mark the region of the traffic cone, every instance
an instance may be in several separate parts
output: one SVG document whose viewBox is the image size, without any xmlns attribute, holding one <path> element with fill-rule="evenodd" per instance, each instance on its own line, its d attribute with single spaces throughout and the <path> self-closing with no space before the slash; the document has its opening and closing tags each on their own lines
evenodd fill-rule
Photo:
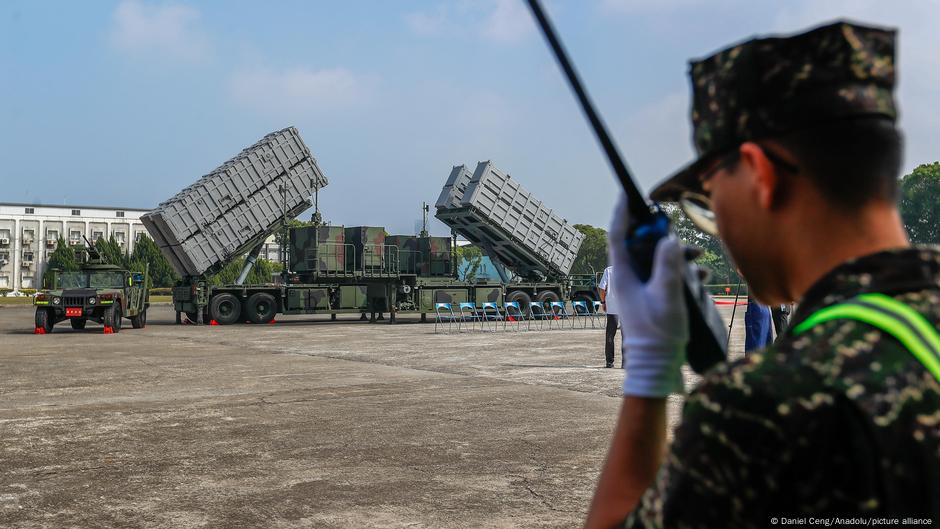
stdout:
<svg viewBox="0 0 940 529">
<path fill-rule="evenodd" d="M 274 319 L 273 319 L 268 323 L 270 324 L 274 324 L 278 322 Z"/>
<path fill-rule="evenodd" d="M 104 329 L 103 333 L 106 334 L 113 334 L 114 332 L 112 327 L 110 326 L 105 326 Z"/>
<path fill-rule="evenodd" d="M 515 322 L 516 321 L 515 319 L 512 315 L 508 315 L 507 317 L 507 321 L 511 322 Z"/>
<path fill-rule="evenodd" d="M 35 327 L 34 332 L 34 334 L 40 335 L 44 335 L 47 334 L 44 328 L 42 327 Z"/>
<path fill-rule="evenodd" d="M 216 320 L 212 319 L 210 322 L 210 326 L 216 325 L 214 326 L 220 325 Z"/>
</svg>

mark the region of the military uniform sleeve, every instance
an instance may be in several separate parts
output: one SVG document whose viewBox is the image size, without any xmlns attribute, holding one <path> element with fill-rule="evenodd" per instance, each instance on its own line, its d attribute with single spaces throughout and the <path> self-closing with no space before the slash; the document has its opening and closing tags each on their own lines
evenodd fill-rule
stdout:
<svg viewBox="0 0 940 529">
<path fill-rule="evenodd" d="M 736 363 L 719 368 L 708 376 L 688 398 L 683 409 L 683 418 L 654 485 L 645 493 L 637 510 L 626 519 L 624 527 L 662 528 L 765 527 L 771 522 L 767 504 L 775 494 L 783 462 L 789 460 L 783 422 L 776 402 L 748 377 L 749 364 Z"/>
</svg>

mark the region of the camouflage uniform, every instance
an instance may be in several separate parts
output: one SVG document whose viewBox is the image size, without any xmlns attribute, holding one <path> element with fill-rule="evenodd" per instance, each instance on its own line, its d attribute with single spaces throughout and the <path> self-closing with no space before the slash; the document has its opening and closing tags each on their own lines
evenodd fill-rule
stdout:
<svg viewBox="0 0 940 529">
<path fill-rule="evenodd" d="M 637 509 L 625 520 L 624 527 L 771 527 L 773 518 L 816 517 L 886 516 L 940 519 L 940 383 L 898 340 L 868 324 L 852 320 L 833 320 L 796 335 L 794 329 L 818 310 L 872 291 L 889 295 L 921 313 L 934 328 L 940 327 L 940 248 L 915 248 L 878 253 L 844 263 L 817 281 L 805 294 L 789 330 L 772 346 L 749 357 L 713 368 L 685 402 L 682 422 L 653 486 L 644 494 Z M 700 158 L 658 187 L 652 195 L 659 200 L 675 200 L 683 190 L 700 190 L 698 175 L 704 166 L 742 143 L 812 126 L 814 121 L 873 116 L 894 120 L 894 32 L 839 22 L 788 39 L 774 38 L 749 41 L 692 64 L 694 139 Z"/>
<path fill-rule="evenodd" d="M 866 324 L 851 320 L 830 321 L 796 337 L 791 331 L 817 309 L 869 292 L 883 292 L 913 307 L 936 326 L 940 325 L 940 249 L 904 249 L 867 256 L 840 266 L 817 282 L 806 294 L 789 331 L 770 348 L 711 370 L 685 403 L 683 419 L 654 486 L 647 492 L 625 527 L 768 527 L 772 517 L 883 515 L 940 519 L 940 384 L 897 340 Z"/>
</svg>

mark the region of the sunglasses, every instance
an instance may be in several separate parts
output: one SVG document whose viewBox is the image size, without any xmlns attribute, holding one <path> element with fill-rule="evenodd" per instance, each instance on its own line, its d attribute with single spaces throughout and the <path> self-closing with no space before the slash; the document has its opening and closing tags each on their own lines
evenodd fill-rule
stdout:
<svg viewBox="0 0 940 529">
<path fill-rule="evenodd" d="M 704 232 L 714 236 L 718 235 L 717 223 L 710 197 L 702 193 L 685 191 L 679 196 L 679 204 L 682 210 L 695 226 Z M 699 180 L 702 184 L 710 179 L 720 170 L 732 167 L 740 160 L 740 151 L 736 148 L 731 152 L 722 156 L 716 164 L 700 175 Z M 800 172 L 798 167 L 765 147 L 761 147 L 766 157 L 775 165 L 786 172 L 795 173 Z"/>
</svg>

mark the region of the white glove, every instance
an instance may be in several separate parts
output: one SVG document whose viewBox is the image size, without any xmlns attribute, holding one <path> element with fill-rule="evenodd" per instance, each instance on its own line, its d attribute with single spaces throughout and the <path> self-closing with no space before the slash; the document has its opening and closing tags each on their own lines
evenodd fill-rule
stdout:
<svg viewBox="0 0 940 529">
<path fill-rule="evenodd" d="M 683 295 L 683 267 L 687 266 L 682 246 L 673 235 L 659 241 L 656 247 L 652 274 L 647 284 L 640 281 L 633 271 L 625 242 L 629 218 L 626 196 L 622 194 L 614 211 L 609 234 L 609 261 L 613 267 L 611 285 L 617 306 L 613 308 L 621 320 L 626 373 L 623 388 L 624 395 L 647 397 L 664 397 L 672 393 L 681 393 L 684 389 L 680 367 L 685 363 L 685 351 L 689 338 L 689 318 Z"/>
</svg>

